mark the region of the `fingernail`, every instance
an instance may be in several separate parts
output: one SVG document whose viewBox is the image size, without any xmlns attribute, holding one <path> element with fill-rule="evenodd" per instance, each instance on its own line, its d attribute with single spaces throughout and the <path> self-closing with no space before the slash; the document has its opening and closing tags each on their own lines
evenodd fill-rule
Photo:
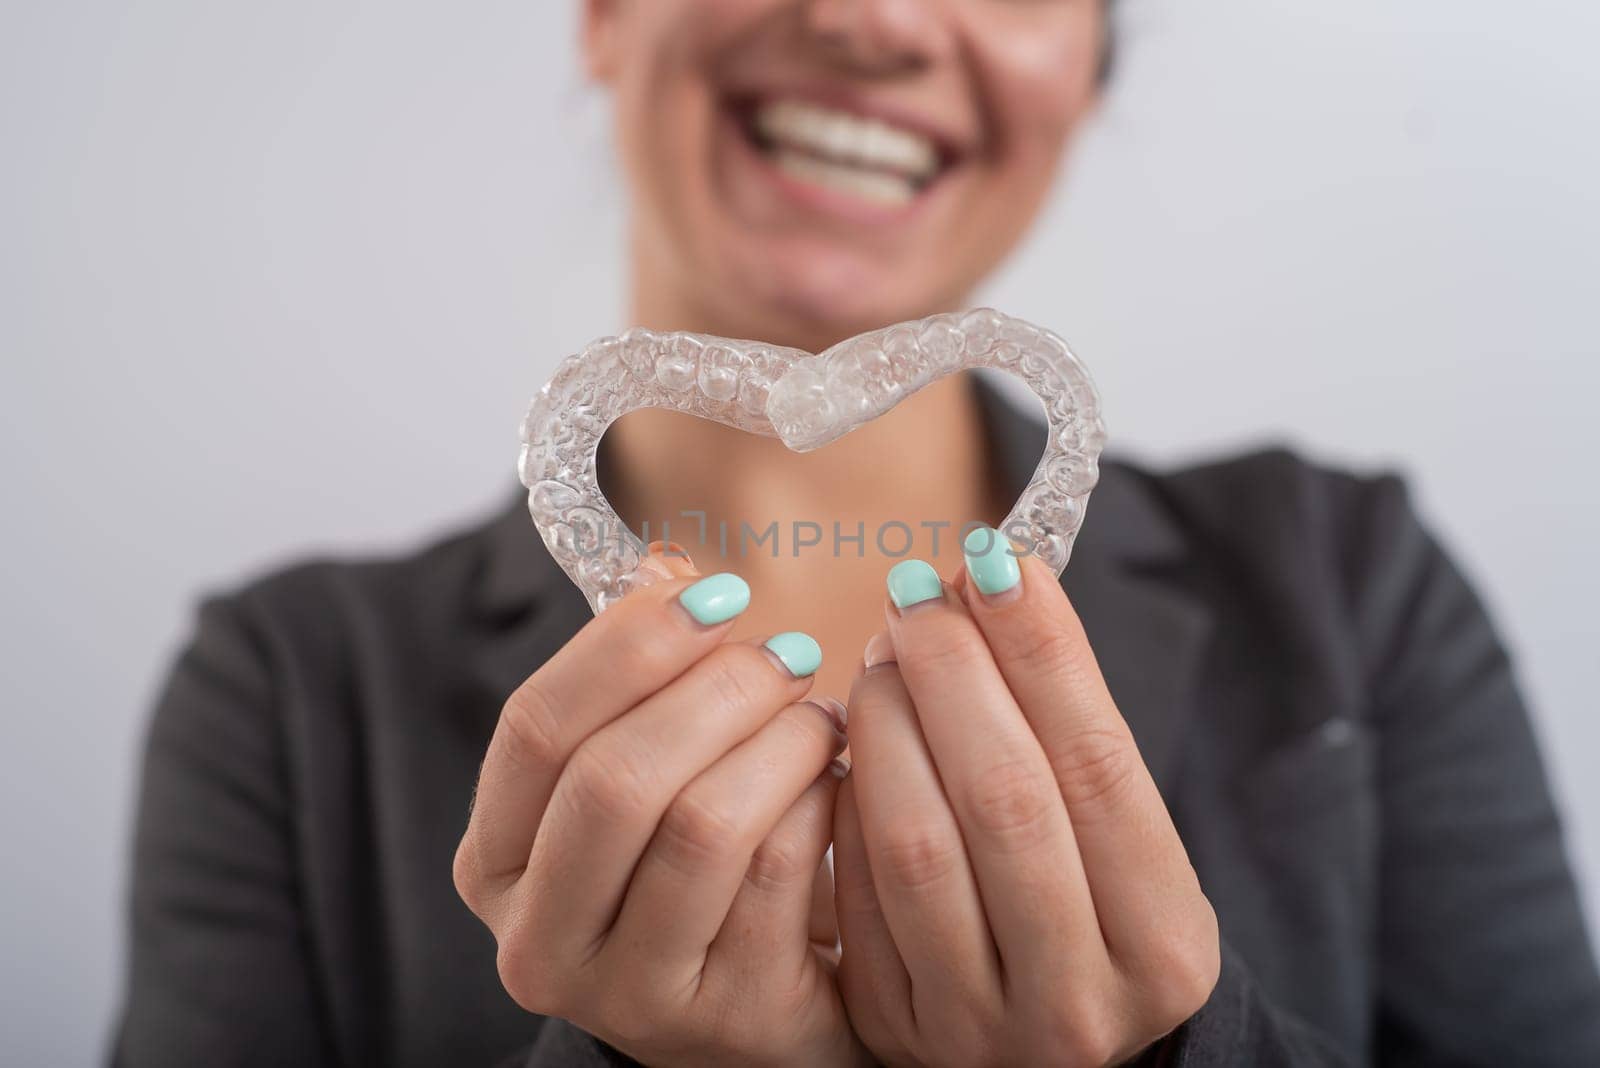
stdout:
<svg viewBox="0 0 1600 1068">
<path fill-rule="evenodd" d="M 812 637 L 802 632 L 786 632 L 774 636 L 765 643 L 765 648 L 776 656 L 793 677 L 800 678 L 812 675 L 819 669 L 822 661 L 822 653 L 819 645 Z"/>
<path fill-rule="evenodd" d="M 735 574 L 725 572 L 708 576 L 685 589 L 679 596 L 679 601 L 695 620 L 702 625 L 715 625 L 734 618 L 747 608 L 750 600 L 750 588 L 744 580 Z"/>
<path fill-rule="evenodd" d="M 846 706 L 837 699 L 829 697 L 811 698 L 808 703 L 816 706 L 821 713 L 830 723 L 837 732 L 842 735 L 846 733 L 848 716 Z"/>
<path fill-rule="evenodd" d="M 677 543 L 658 540 L 647 545 L 647 552 L 669 569 L 677 569 L 676 574 L 694 573 L 696 569 L 694 562 L 684 547 Z"/>
<path fill-rule="evenodd" d="M 841 755 L 831 760 L 826 770 L 837 779 L 843 779 L 850 773 L 851 765 L 849 761 Z"/>
<path fill-rule="evenodd" d="M 870 670 L 878 665 L 895 662 L 895 652 L 890 635 L 886 632 L 879 632 L 869 639 L 863 651 L 863 664 L 864 670 Z"/>
<path fill-rule="evenodd" d="M 968 574 L 983 594 L 992 596 L 1003 593 L 1015 587 L 1020 580 L 1020 566 L 1009 541 L 1000 532 L 988 527 L 980 527 L 970 532 L 964 540 L 963 549 Z"/>
<path fill-rule="evenodd" d="M 644 557 L 640 565 L 640 571 L 647 572 L 658 580 L 669 580 L 678 577 L 673 571 L 670 565 L 665 559 L 658 555 L 651 554 Z"/>
<path fill-rule="evenodd" d="M 939 575 L 931 565 L 921 559 L 908 559 L 895 564 L 888 573 L 886 582 L 889 595 L 897 609 L 904 610 L 912 605 L 943 598 L 943 588 Z"/>
</svg>

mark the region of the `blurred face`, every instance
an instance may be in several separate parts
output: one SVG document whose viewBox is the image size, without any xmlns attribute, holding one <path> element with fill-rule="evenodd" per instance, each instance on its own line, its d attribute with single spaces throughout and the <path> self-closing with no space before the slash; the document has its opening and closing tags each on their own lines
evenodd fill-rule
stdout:
<svg viewBox="0 0 1600 1068">
<path fill-rule="evenodd" d="M 1039 209 L 1069 136 L 1093 103 L 1103 28 L 1102 0 L 586 0 L 585 45 L 591 74 L 613 91 L 617 142 L 631 188 L 636 300 L 667 328 L 712 324 L 721 332 L 817 347 L 862 330 L 956 306 L 1016 243 Z"/>
</svg>

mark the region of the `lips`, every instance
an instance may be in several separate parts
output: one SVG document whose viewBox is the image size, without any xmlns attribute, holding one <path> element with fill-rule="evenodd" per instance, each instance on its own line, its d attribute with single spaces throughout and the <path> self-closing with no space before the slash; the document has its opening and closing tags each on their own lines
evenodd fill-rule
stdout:
<svg viewBox="0 0 1600 1068">
<path fill-rule="evenodd" d="M 925 132 L 886 119 L 794 96 L 776 96 L 748 102 L 743 109 L 742 127 L 755 149 L 788 179 L 882 207 L 908 206 L 952 164 L 953 154 Z"/>
</svg>

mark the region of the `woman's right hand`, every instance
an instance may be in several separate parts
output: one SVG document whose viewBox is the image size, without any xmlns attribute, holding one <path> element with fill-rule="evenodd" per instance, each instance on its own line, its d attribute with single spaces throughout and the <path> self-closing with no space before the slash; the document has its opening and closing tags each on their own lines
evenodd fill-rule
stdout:
<svg viewBox="0 0 1600 1068">
<path fill-rule="evenodd" d="M 813 888 L 829 841 L 843 718 L 837 702 L 802 702 L 811 686 L 760 644 L 724 640 L 749 590 L 736 580 L 701 580 L 684 561 L 652 556 L 647 563 L 665 578 L 615 604 L 589 623 L 514 693 L 505 705 L 482 766 L 473 811 L 453 866 L 457 891 L 497 938 L 499 975 L 511 998 L 531 1012 L 564 1018 L 646 1064 L 846 1064 L 868 1060 L 854 1036 L 835 985 L 832 933 L 812 941 Z M 698 602 L 719 581 L 733 588 L 731 602 L 711 611 Z"/>
</svg>

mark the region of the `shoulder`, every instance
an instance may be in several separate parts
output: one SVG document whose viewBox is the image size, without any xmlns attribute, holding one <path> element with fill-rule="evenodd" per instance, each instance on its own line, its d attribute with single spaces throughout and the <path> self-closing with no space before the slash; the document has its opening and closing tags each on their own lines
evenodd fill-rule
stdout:
<svg viewBox="0 0 1600 1068">
<path fill-rule="evenodd" d="M 500 540 L 539 541 L 510 508 L 497 515 L 456 527 L 407 550 L 385 553 L 321 555 L 275 568 L 203 594 L 156 702 L 150 730 L 155 750 L 193 754 L 197 762 L 273 769 L 286 759 L 307 761 L 324 770 L 362 751 L 355 739 L 377 722 L 419 739 L 433 738 L 438 730 L 479 729 L 484 696 L 477 675 L 506 617 L 490 612 L 486 589 Z"/>
<path fill-rule="evenodd" d="M 1161 467 L 1114 458 L 1106 464 L 1106 479 L 1123 481 L 1152 503 L 1154 512 L 1174 527 L 1189 559 L 1242 558 L 1304 574 L 1313 569 L 1329 579 L 1355 583 L 1392 561 L 1396 551 L 1416 551 L 1428 541 L 1404 476 L 1392 469 L 1361 471 L 1324 464 L 1286 447 L 1272 446 L 1174 467 Z"/>
<path fill-rule="evenodd" d="M 1463 608 L 1482 614 L 1474 592 L 1418 513 L 1407 480 L 1394 469 L 1362 471 L 1327 465 L 1288 448 L 1270 447 L 1171 468 L 1116 461 L 1107 465 L 1106 480 L 1126 481 L 1174 531 L 1183 565 L 1221 597 L 1274 615 L 1281 625 L 1343 642 L 1371 668 L 1436 614 Z"/>
<path fill-rule="evenodd" d="M 1106 465 L 1156 498 L 1192 536 L 1225 542 L 1311 534 L 1350 535 L 1365 527 L 1390 525 L 1411 514 L 1410 494 L 1404 477 L 1392 469 L 1360 471 L 1323 464 L 1287 447 L 1273 446 L 1168 468 L 1116 459 Z"/>
<path fill-rule="evenodd" d="M 318 554 L 258 572 L 230 585 L 205 591 L 200 598 L 197 640 L 204 641 L 213 630 L 247 635 L 262 656 L 276 660 L 288 654 L 321 650 L 324 656 L 337 655 L 364 634 L 423 628 L 470 614 L 476 603 L 490 562 L 497 528 L 507 520 L 503 513 L 462 523 L 412 546 L 391 552 Z"/>
</svg>

